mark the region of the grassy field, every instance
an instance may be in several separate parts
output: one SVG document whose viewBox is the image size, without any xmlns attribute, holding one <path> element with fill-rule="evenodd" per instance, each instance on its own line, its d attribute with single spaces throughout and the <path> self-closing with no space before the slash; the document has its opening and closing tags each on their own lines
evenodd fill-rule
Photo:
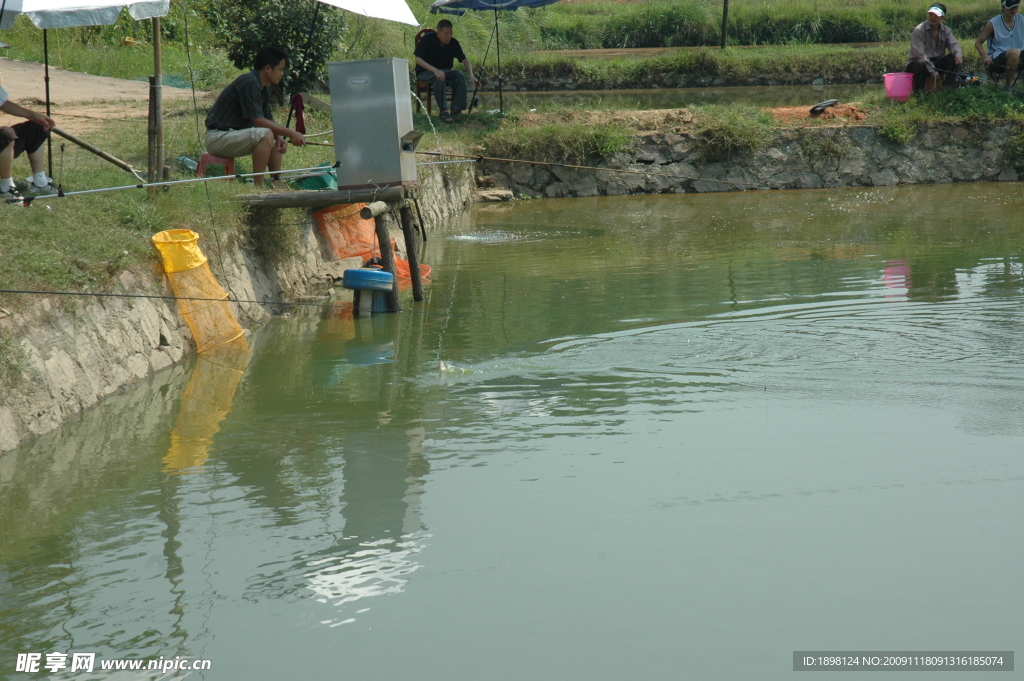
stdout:
<svg viewBox="0 0 1024 681">
<path fill-rule="evenodd" d="M 637 2 L 604 1 L 559 3 L 542 8 L 499 13 L 503 59 L 524 59 L 528 53 L 540 50 L 718 45 L 720 37 L 722 0 L 644 0 Z M 729 37 L 731 45 L 803 45 L 819 43 L 907 42 L 910 30 L 924 19 L 925 6 L 893 0 L 735 0 L 730 7 Z M 129 79 L 145 78 L 152 73 L 150 23 L 124 19 L 114 26 L 49 31 L 51 63 L 62 68 Z M 165 71 L 170 85 L 185 85 L 188 81 L 190 55 L 198 89 L 217 89 L 237 74 L 198 9 L 176 1 L 164 23 Z M 411 53 L 416 28 L 345 14 L 345 27 L 338 36 L 334 58 L 345 59 L 403 55 Z M 451 16 L 457 34 L 474 63 L 495 61 L 495 46 L 490 41 L 495 18 L 488 12 L 469 12 L 461 17 Z M 967 0 L 953 6 L 946 22 L 966 47 L 998 8 L 992 0 Z M 42 34 L 22 16 L 3 39 L 13 46 L 5 55 L 17 59 L 42 60 Z M 429 14 L 430 0 L 410 0 L 410 6 L 425 25 L 432 25 L 441 17 Z"/>
<path fill-rule="evenodd" d="M 539 11 L 546 13 L 538 20 L 542 41 L 554 49 L 647 47 L 713 45 L 720 41 L 722 4 L 720 0 L 652 0 L 632 3 L 597 2 L 567 5 L 559 3 Z M 729 44 L 751 45 L 809 43 L 878 42 L 908 39 L 910 30 L 924 19 L 927 5 L 886 0 L 749 0 L 731 3 L 729 11 Z M 970 0 L 953 5 L 947 23 L 962 41 L 973 40 L 986 21 L 999 12 L 997 4 L 982 0 Z"/>
</svg>

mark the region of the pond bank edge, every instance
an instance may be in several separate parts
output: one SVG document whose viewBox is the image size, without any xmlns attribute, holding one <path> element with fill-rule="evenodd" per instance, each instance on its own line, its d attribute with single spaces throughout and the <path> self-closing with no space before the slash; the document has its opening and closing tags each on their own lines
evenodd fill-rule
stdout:
<svg viewBox="0 0 1024 681">
<path fill-rule="evenodd" d="M 17 342 L 23 357 L 21 374 L 0 401 L 0 453 L 14 449 L 101 403 L 104 399 L 182 361 L 196 351 L 191 334 L 173 300 L 134 298 L 52 298 L 43 298 L 23 312 L 0 318 L 0 324 Z M 298 227 L 298 242 L 290 254 L 271 262 L 236 242 L 220 249 L 216 235 L 204 234 L 200 244 L 219 283 L 238 300 L 259 300 L 261 304 L 232 305 L 237 318 L 250 331 L 270 317 L 277 303 L 323 297 L 333 288 L 339 300 L 351 300 L 351 295 L 332 282 L 345 269 L 362 265 L 356 259 L 336 260 L 318 231 L 311 213 L 305 211 Z M 473 198 L 473 177 L 463 166 L 420 168 L 420 203 L 427 232 L 460 212 Z M 172 296 L 166 277 L 156 268 L 122 272 L 110 293 Z M 400 250 L 404 251 L 401 227 L 391 216 L 387 225 Z M 263 221 L 288 223 L 287 212 L 261 216 Z"/>
<path fill-rule="evenodd" d="M 562 197 L 783 189 L 807 189 L 982 181 L 1018 181 L 1024 159 L 1018 158 L 1008 143 L 1016 128 L 1013 123 L 987 124 L 931 124 L 922 126 L 912 140 L 902 145 L 886 138 L 877 126 L 863 125 L 774 129 L 767 144 L 758 150 L 734 153 L 729 159 L 705 163 L 699 133 L 646 134 L 634 138 L 634 149 L 592 161 L 599 168 L 631 170 L 634 174 L 486 161 L 479 165 L 477 183 L 483 189 L 510 190 L 515 197 L 557 198 Z"/>
</svg>

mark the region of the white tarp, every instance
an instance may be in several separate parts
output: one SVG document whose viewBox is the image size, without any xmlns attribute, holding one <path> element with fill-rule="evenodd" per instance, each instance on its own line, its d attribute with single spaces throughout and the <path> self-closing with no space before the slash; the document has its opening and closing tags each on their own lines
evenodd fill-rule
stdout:
<svg viewBox="0 0 1024 681">
<path fill-rule="evenodd" d="M 404 0 L 319 0 L 327 4 L 364 16 L 389 20 L 414 26 L 419 26 L 419 22 Z"/>
<path fill-rule="evenodd" d="M 3 14 L 0 20 L 0 28 L 10 28 L 16 14 L 26 14 L 37 28 L 44 29 L 115 24 L 122 10 L 126 8 L 134 19 L 138 20 L 164 16 L 168 13 L 170 0 L 5 0 L 0 0 L 3 7 Z"/>
</svg>

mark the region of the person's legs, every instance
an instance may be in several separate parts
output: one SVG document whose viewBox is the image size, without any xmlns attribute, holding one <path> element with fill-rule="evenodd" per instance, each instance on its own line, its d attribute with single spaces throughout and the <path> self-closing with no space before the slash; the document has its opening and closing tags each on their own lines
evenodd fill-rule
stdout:
<svg viewBox="0 0 1024 681">
<path fill-rule="evenodd" d="M 465 110 L 467 105 L 467 81 L 465 75 L 457 71 L 446 71 L 446 77 L 453 90 L 452 112 L 461 112 Z"/>
<path fill-rule="evenodd" d="M 0 180 L 12 180 L 14 152 L 14 143 L 17 136 L 13 129 L 9 127 L 0 127 Z"/>
<path fill-rule="evenodd" d="M 271 165 L 272 161 L 275 154 L 274 150 L 275 140 L 273 132 L 268 129 L 260 129 L 266 131 L 252 152 L 253 173 L 261 173 L 266 171 L 271 164 L 270 169 L 272 171 L 281 169 L 281 163 L 280 154 L 276 154 L 277 158 L 277 167 L 275 168 Z M 254 179 L 254 185 L 261 187 L 265 185 L 265 176 L 257 175 Z"/>
<path fill-rule="evenodd" d="M 996 81 L 1000 75 L 1006 74 L 1006 63 L 1007 55 L 1005 52 L 994 57 L 992 63 L 987 70 L 990 78 L 994 81 Z"/>
<path fill-rule="evenodd" d="M 1020 62 L 1021 50 L 1014 48 L 1013 49 L 1007 50 L 1005 84 L 1009 86 L 1013 84 Z"/>
<path fill-rule="evenodd" d="M 439 112 L 443 112 L 447 110 L 444 98 L 443 82 L 442 85 L 441 94 L 439 99 L 438 92 L 438 84 L 439 82 L 431 72 L 423 71 L 417 75 L 417 80 L 431 85 L 433 95 L 439 107 Z"/>
<path fill-rule="evenodd" d="M 445 71 L 446 78 L 445 82 L 432 76 L 432 85 L 435 101 L 438 105 L 440 115 L 449 112 L 449 108 L 447 98 L 447 78 L 451 71 Z"/>
<path fill-rule="evenodd" d="M 904 71 L 913 74 L 912 89 L 915 93 L 921 90 L 926 86 L 926 81 L 929 76 L 926 63 L 922 60 L 916 60 L 907 61 Z"/>
</svg>

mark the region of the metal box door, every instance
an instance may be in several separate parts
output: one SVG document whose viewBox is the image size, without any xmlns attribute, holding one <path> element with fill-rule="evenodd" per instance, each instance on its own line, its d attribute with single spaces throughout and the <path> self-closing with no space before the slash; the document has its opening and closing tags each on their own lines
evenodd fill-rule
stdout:
<svg viewBox="0 0 1024 681">
<path fill-rule="evenodd" d="M 414 151 L 403 151 L 401 141 L 413 129 L 408 60 L 393 58 L 328 63 L 336 159 L 341 165 L 338 169 L 338 188 L 376 187 L 417 184 L 417 178 Z"/>
</svg>

